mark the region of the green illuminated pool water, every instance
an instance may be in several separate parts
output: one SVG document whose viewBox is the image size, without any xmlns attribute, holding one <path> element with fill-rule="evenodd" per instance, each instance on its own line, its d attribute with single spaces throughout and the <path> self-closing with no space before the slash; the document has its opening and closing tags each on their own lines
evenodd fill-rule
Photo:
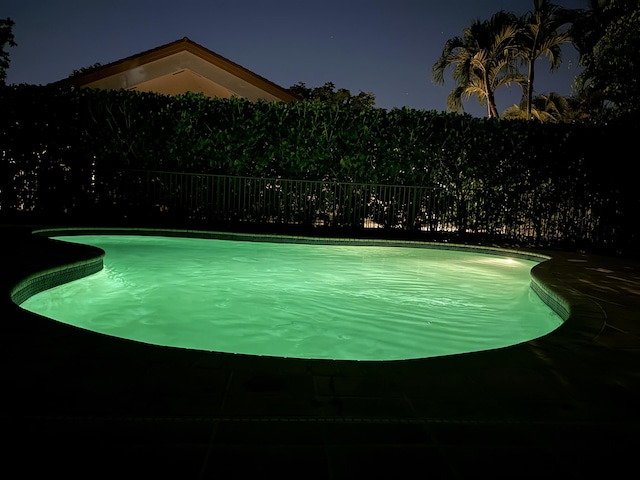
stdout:
<svg viewBox="0 0 640 480">
<path fill-rule="evenodd" d="M 557 328 L 563 322 L 530 288 L 530 270 L 537 262 L 469 252 L 419 248 L 274 243 L 143 236 L 98 235 L 61 237 L 57 239 L 99 246 L 106 251 L 105 268 L 97 274 L 42 292 L 22 303 L 23 308 L 72 325 L 115 336 L 155 344 L 205 350 L 286 357 L 361 360 L 383 360 L 419 358 L 483 350 L 511 345 L 542 336 Z"/>
</svg>

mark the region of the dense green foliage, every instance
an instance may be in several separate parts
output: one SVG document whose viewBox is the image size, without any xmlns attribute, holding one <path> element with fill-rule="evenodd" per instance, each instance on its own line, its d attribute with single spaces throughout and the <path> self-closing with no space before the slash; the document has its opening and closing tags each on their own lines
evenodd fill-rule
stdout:
<svg viewBox="0 0 640 480">
<path fill-rule="evenodd" d="M 576 163 L 595 157 L 599 151 L 611 162 L 614 151 L 624 146 L 612 144 L 612 131 L 621 129 L 568 125 L 532 125 L 527 123 L 480 119 L 469 116 L 403 108 L 389 111 L 381 109 L 362 110 L 319 102 L 275 103 L 253 103 L 239 99 L 213 99 L 193 94 L 171 97 L 149 93 L 93 90 L 56 90 L 34 86 L 16 86 L 2 88 L 2 137 L 3 165 L 11 158 L 18 168 L 36 164 L 53 168 L 94 159 L 115 168 L 141 168 L 237 175 L 423 185 L 443 185 L 472 175 L 486 182 L 494 180 L 497 172 L 521 170 L 520 175 L 531 176 L 531 168 L 543 168 L 549 171 L 574 167 Z"/>
<path fill-rule="evenodd" d="M 495 178 L 496 169 L 526 169 L 531 165 L 559 168 L 593 152 L 597 130 L 576 142 L 572 135 L 578 129 L 558 126 L 535 126 L 524 123 L 480 119 L 465 115 L 448 114 L 404 108 L 388 111 L 381 109 L 362 110 L 320 102 L 274 103 L 253 103 L 239 99 L 222 100 L 191 94 L 175 97 L 146 93 L 92 90 L 51 90 L 45 87 L 18 86 L 3 88 L 2 144 L 4 160 L 13 159 L 17 169 L 33 164 L 52 168 L 95 160 L 113 168 L 138 168 L 253 176 L 425 185 L 445 185 L 473 175 L 486 182 Z M 566 145 L 570 140 L 574 151 L 566 153 Z"/>
<path fill-rule="evenodd" d="M 102 63 L 98 62 L 97 62 L 92 65 L 85 67 L 84 67 L 78 69 L 74 69 L 68 78 L 72 78 L 84 75 L 90 73 L 99 69 L 103 67 Z"/>
<path fill-rule="evenodd" d="M 360 91 L 357 95 L 352 95 L 349 89 L 339 88 L 337 91 L 334 82 L 328 82 L 320 87 L 307 87 L 304 82 L 299 82 L 288 89 L 304 100 L 315 101 L 319 101 L 330 104 L 341 105 L 346 105 L 358 109 L 371 109 L 375 107 L 375 95 L 370 92 L 364 92 Z"/>
<path fill-rule="evenodd" d="M 593 101 L 596 106 L 610 103 L 612 107 L 603 111 L 617 115 L 637 115 L 640 101 L 640 4 L 637 0 L 592 0 L 591 8 L 582 12 L 572 26 L 572 33 L 576 45 L 580 52 L 580 64 L 585 68 L 576 80 L 583 96 Z"/>
<path fill-rule="evenodd" d="M 62 90 L 32 86 L 0 87 L 0 102 L 4 107 L 0 122 L 0 214 L 18 210 L 62 213 L 101 204 L 103 209 L 118 202 L 120 175 L 129 168 L 255 177 L 425 186 L 441 188 L 455 199 L 454 225 L 461 231 L 516 227 L 523 222 L 533 225 L 537 237 L 549 234 L 574 240 L 589 236 L 589 241 L 612 242 L 614 238 L 634 242 L 634 217 L 639 205 L 633 190 L 628 151 L 633 125 L 548 124 L 490 119 L 407 109 L 358 109 L 319 102 L 277 103 L 253 103 L 239 99 L 221 100 L 192 94 L 175 97 L 126 91 Z"/>
</svg>

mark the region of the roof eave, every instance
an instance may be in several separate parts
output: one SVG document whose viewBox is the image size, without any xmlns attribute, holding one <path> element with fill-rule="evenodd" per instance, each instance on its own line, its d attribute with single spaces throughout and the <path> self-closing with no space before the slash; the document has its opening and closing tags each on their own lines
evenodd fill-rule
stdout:
<svg viewBox="0 0 640 480">
<path fill-rule="evenodd" d="M 105 65 L 93 71 L 64 79 L 53 84 L 64 86 L 70 86 L 81 87 L 124 72 L 171 55 L 185 51 L 197 56 L 210 63 L 221 68 L 243 80 L 286 102 L 301 101 L 300 97 L 270 81 L 190 40 L 185 37 L 179 40 L 170 43 Z"/>
</svg>

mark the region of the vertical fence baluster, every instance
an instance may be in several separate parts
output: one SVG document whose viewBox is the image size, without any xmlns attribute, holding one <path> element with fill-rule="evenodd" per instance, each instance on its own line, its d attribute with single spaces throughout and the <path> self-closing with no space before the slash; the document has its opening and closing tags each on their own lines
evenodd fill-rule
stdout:
<svg viewBox="0 0 640 480">
<path fill-rule="evenodd" d="M 531 244 L 538 243 L 557 244 L 578 238 L 593 243 L 604 240 L 613 241 L 612 225 L 617 224 L 615 200 L 587 199 L 577 194 L 565 200 L 555 209 L 541 205 L 545 200 L 536 192 L 524 192 L 512 202 L 508 209 L 498 212 L 489 212 L 491 202 L 470 192 L 464 194 L 439 187 L 370 184 L 242 177 L 155 171 L 132 171 L 120 175 L 120 186 L 115 185 L 112 190 L 119 193 L 112 203 L 119 209 L 137 208 L 142 212 L 155 212 L 175 221 L 177 213 L 197 222 L 224 223 L 271 223 L 342 229 L 401 228 L 408 230 L 416 229 L 432 233 L 462 233 L 462 228 L 484 234 L 499 235 L 506 239 Z"/>
</svg>

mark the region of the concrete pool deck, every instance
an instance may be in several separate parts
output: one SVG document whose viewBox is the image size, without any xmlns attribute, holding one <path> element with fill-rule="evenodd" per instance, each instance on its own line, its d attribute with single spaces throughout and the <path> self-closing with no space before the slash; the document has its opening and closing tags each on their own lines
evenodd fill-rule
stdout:
<svg viewBox="0 0 640 480">
<path fill-rule="evenodd" d="M 571 318 L 556 331 L 540 339 L 497 350 L 419 360 L 388 362 L 323 361 L 269 358 L 185 350 L 141 344 L 84 331 L 23 311 L 10 300 L 11 289 L 29 274 L 92 257 L 96 252 L 31 235 L 29 227 L 3 227 L 0 257 L 2 356 L 2 429 L 5 447 L 2 452 L 5 470 L 21 478 L 61 473 L 66 478 L 194 478 L 265 477 L 314 479 L 369 478 L 398 478 L 535 477 L 546 475 L 586 478 L 621 475 L 635 466 L 640 415 L 640 262 L 621 258 L 554 251 L 552 259 L 534 269 L 535 278 L 571 304 Z"/>
</svg>

